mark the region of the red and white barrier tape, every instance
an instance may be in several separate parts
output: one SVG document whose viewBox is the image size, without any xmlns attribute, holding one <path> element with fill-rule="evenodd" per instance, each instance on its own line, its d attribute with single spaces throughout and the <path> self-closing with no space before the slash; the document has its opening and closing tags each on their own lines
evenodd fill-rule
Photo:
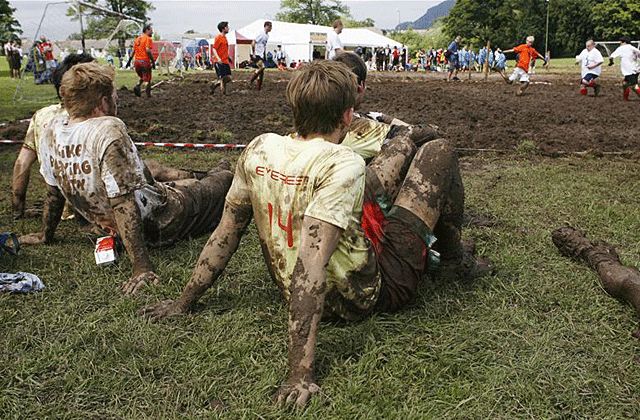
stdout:
<svg viewBox="0 0 640 420">
<path fill-rule="evenodd" d="M 247 146 L 243 144 L 213 144 L 191 143 L 165 143 L 143 142 L 135 142 L 134 144 L 139 147 L 154 147 L 177 148 L 200 149 L 242 149 Z M 0 140 L 0 144 L 22 144 L 22 141 L 14 140 L 5 140 Z"/>
</svg>

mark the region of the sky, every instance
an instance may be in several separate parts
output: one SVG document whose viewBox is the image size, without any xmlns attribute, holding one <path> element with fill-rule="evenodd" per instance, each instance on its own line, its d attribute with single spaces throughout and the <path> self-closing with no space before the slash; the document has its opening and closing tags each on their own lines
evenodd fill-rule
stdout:
<svg viewBox="0 0 640 420">
<path fill-rule="evenodd" d="M 232 29 L 238 29 L 258 19 L 274 19 L 279 9 L 280 1 L 266 0 L 218 0 L 212 1 L 190 0 L 156 0 L 151 2 L 156 9 L 149 14 L 155 30 L 163 37 L 175 36 L 191 29 L 200 32 L 216 33 L 217 22 L 224 20 L 230 21 Z M 396 1 L 382 0 L 342 0 L 350 9 L 355 19 L 373 18 L 378 28 L 393 28 L 401 21 L 414 21 L 425 13 L 428 8 L 441 2 L 443 0 L 400 0 Z M 47 3 L 56 3 L 56 0 L 10 0 L 10 5 L 16 9 L 15 16 L 22 25 L 24 38 L 32 38 L 35 34 Z M 68 19 L 65 15 L 68 4 L 50 4 L 40 32 L 53 39 L 60 40 L 75 32 L 79 32 L 79 24 Z"/>
</svg>

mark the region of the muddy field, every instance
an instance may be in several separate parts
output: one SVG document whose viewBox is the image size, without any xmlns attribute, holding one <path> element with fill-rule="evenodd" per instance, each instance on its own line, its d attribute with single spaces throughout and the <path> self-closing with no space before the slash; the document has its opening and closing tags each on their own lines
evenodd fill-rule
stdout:
<svg viewBox="0 0 640 420">
<path fill-rule="evenodd" d="M 635 96 L 631 102 L 622 102 L 620 83 L 612 79 L 604 80 L 602 97 L 580 97 L 576 80 L 565 76 L 538 75 L 524 97 L 514 96 L 515 87 L 494 78 L 487 82 L 480 81 L 480 76 L 474 75 L 475 80 L 468 81 L 465 74 L 462 82 L 445 83 L 441 76 L 421 77 L 413 75 L 372 75 L 369 79 L 366 100 L 361 110 L 383 112 L 411 123 L 432 123 L 441 127 L 449 139 L 462 148 L 514 149 L 533 144 L 544 154 L 583 151 L 605 152 L 640 151 L 639 119 L 640 101 Z M 193 74 L 185 79 L 167 82 L 158 87 L 150 100 L 137 98 L 125 86 L 119 89 L 119 115 L 128 125 L 132 138 L 136 141 L 204 142 L 209 143 L 246 143 L 260 133 L 271 131 L 282 133 L 291 131 L 292 121 L 284 97 L 288 74 L 273 72 L 268 74 L 264 89 L 260 92 L 247 90 L 247 73 L 236 73 L 235 93 L 229 97 L 212 96 L 208 92 L 211 74 Z M 0 129 L 0 138 L 21 139 L 28 125 L 23 123 L 10 125 Z"/>
</svg>

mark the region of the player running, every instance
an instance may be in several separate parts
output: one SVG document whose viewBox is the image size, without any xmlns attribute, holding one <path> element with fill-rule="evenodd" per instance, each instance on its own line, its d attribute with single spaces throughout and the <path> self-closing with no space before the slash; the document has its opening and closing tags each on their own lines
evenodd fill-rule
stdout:
<svg viewBox="0 0 640 420">
<path fill-rule="evenodd" d="M 261 90 L 264 78 L 265 67 L 264 63 L 266 60 L 267 45 L 269 37 L 269 33 L 272 29 L 272 22 L 266 21 L 264 24 L 264 32 L 258 35 L 255 40 L 252 41 L 252 51 L 251 60 L 257 67 L 257 69 L 252 76 L 249 83 L 252 88 L 257 78 L 256 90 Z"/>
<path fill-rule="evenodd" d="M 153 33 L 153 29 L 150 24 L 146 24 L 143 29 L 143 33 L 135 39 L 133 46 L 134 48 L 134 67 L 136 72 L 139 77 L 139 81 L 133 90 L 135 95 L 139 97 L 141 96 L 142 83 L 146 84 L 145 90 L 147 98 L 151 96 L 151 89 L 152 69 L 155 69 L 155 61 L 152 54 L 153 42 L 152 37 Z"/>
<path fill-rule="evenodd" d="M 225 21 L 221 21 L 217 27 L 220 33 L 215 37 L 212 50 L 214 60 L 215 60 L 214 66 L 218 79 L 211 87 L 211 94 L 214 94 L 217 88 L 220 87 L 223 95 L 228 95 L 229 91 L 228 87 L 232 81 L 229 53 L 229 47 L 226 35 L 229 31 L 229 23 Z"/>
<path fill-rule="evenodd" d="M 594 89 L 594 95 L 599 96 L 601 89 L 601 85 L 597 82 L 597 78 L 601 75 L 602 69 L 602 65 L 604 61 L 602 55 L 595 46 L 595 42 L 591 39 L 586 42 L 586 47 L 576 58 L 576 62 L 581 64 L 581 83 L 580 94 L 586 96 L 588 93 L 588 88 L 591 87 Z"/>
<path fill-rule="evenodd" d="M 632 88 L 640 97 L 640 87 L 638 84 L 638 80 L 640 72 L 640 50 L 632 46 L 629 37 L 625 36 L 620 39 L 620 45 L 610 56 L 609 66 L 613 66 L 615 58 L 621 58 L 621 71 L 624 77 L 623 90 L 623 97 L 625 101 L 629 100 L 630 93 Z"/>
<path fill-rule="evenodd" d="M 515 96 L 522 96 L 524 92 L 528 87 L 530 82 L 529 69 L 532 60 L 538 57 L 544 61 L 544 66 L 548 65 L 547 64 L 546 58 L 537 51 L 533 46 L 535 40 L 534 36 L 528 36 L 525 43 L 511 49 L 503 51 L 504 54 L 514 52 L 519 55 L 517 63 L 510 77 L 508 78 L 507 83 L 512 84 L 516 81 L 520 81 L 520 86 Z"/>
</svg>

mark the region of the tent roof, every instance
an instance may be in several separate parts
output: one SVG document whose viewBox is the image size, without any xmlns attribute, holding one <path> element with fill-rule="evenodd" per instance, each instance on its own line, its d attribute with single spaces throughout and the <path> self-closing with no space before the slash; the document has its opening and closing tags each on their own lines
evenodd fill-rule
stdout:
<svg viewBox="0 0 640 420">
<path fill-rule="evenodd" d="M 273 21 L 273 28 L 269 35 L 269 44 L 279 44 L 284 46 L 288 44 L 308 44 L 310 41 L 310 34 L 313 32 L 326 34 L 334 28 L 326 26 Z M 339 37 L 345 47 L 358 47 L 356 46 L 369 47 L 396 46 L 401 47 L 402 44 L 380 34 L 367 28 L 345 28 Z M 265 19 L 259 19 L 244 27 L 237 30 L 239 36 L 241 33 L 245 38 L 253 39 L 263 31 Z"/>
</svg>

